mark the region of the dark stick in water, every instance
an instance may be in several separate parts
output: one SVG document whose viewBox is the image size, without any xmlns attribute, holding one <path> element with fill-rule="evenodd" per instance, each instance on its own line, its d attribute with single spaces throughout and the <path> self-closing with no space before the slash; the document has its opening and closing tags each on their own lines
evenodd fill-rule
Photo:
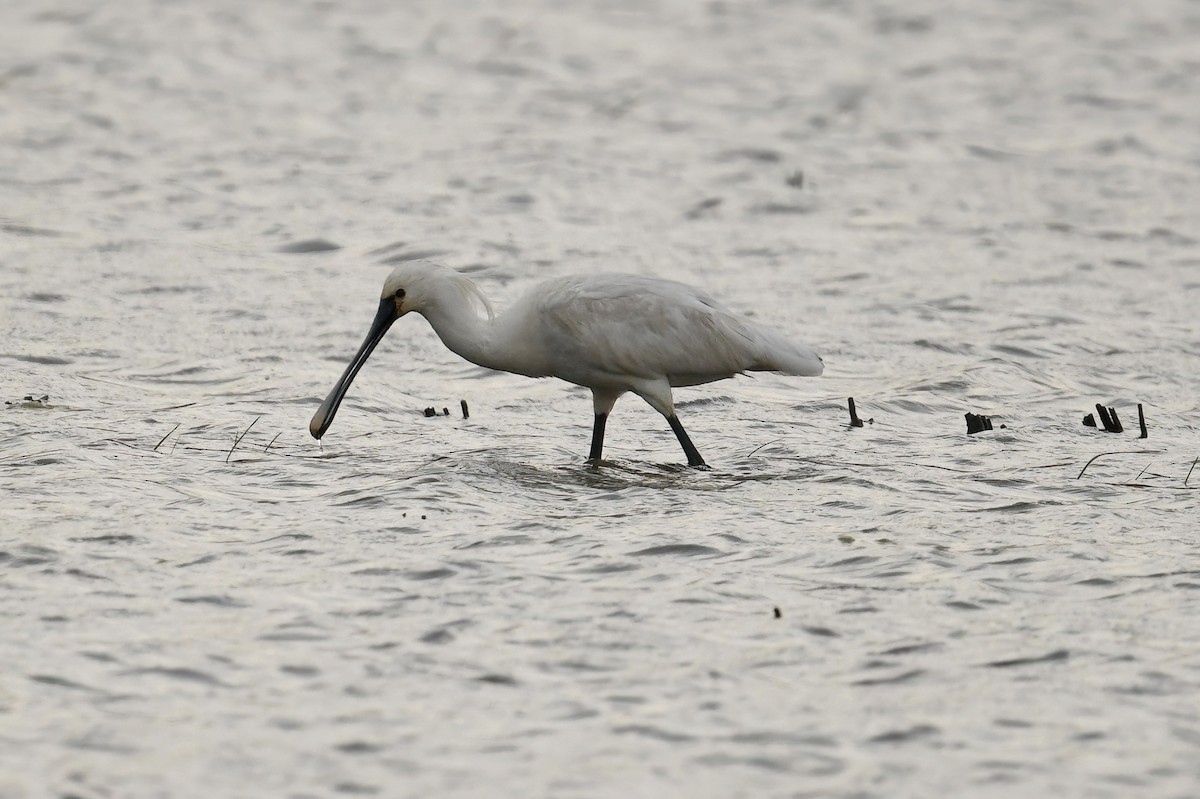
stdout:
<svg viewBox="0 0 1200 799">
<path fill-rule="evenodd" d="M 180 425 L 179 423 L 173 428 L 165 435 L 160 440 L 152 450 L 156 452 L 159 448 L 172 433 L 179 429 Z"/>
<path fill-rule="evenodd" d="M 849 413 L 851 421 L 850 422 L 850 427 L 863 427 L 863 421 L 858 417 L 854 400 L 851 396 L 848 400 Z"/>
<path fill-rule="evenodd" d="M 992 430 L 993 426 L 990 417 L 981 415 L 977 415 L 969 412 L 965 414 L 968 435 L 980 432 Z"/>
<path fill-rule="evenodd" d="M 226 463 L 228 463 L 234 451 L 240 442 L 261 417 L 261 416 L 256 417 L 241 434 L 237 436 L 225 460 Z"/>
</svg>

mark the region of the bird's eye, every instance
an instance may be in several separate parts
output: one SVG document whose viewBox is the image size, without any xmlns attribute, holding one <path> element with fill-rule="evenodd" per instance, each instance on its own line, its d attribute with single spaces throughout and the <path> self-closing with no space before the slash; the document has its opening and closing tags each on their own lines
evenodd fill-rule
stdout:
<svg viewBox="0 0 1200 799">
<path fill-rule="evenodd" d="M 406 291 L 402 288 L 400 288 L 395 291 L 394 295 L 395 299 L 400 300 L 406 296 Z"/>
</svg>

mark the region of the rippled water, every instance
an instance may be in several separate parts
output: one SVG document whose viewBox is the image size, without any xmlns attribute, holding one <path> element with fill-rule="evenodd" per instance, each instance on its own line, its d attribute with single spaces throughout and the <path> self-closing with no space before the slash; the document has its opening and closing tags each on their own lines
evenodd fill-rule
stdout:
<svg viewBox="0 0 1200 799">
<path fill-rule="evenodd" d="M 1046 796 L 1197 796 L 1200 787 L 1200 550 L 1196 528 L 1200 232 L 1200 9 L 1188 1 L 1015 3 L 588 3 L 182 2 L 125 3 L 52 2 L 0 8 L 0 399 L 0 796 Z M 585 390 L 487 372 L 454 359 L 418 318 L 399 323 L 356 383 L 323 448 L 307 436 L 306 423 L 366 331 L 389 262 L 430 256 L 469 272 L 500 305 L 548 274 L 621 269 L 693 282 L 822 352 L 829 367 L 820 380 L 763 376 L 679 391 L 680 414 L 714 471 L 690 471 L 662 419 L 634 397 L 617 405 L 602 469 L 583 466 L 592 420 Z M 1079 424 L 1097 402 L 1116 407 L 1130 431 L 1143 402 L 1151 435 L 1109 434 Z M 990 414 L 997 429 L 967 437 L 963 413 Z M 872 424 L 849 428 L 846 396 Z"/>
</svg>

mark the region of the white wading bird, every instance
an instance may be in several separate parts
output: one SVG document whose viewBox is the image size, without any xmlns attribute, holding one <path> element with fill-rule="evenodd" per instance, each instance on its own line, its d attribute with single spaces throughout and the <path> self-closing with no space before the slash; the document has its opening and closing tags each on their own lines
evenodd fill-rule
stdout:
<svg viewBox="0 0 1200 799">
<path fill-rule="evenodd" d="M 706 465 L 675 414 L 671 387 L 703 384 L 750 371 L 770 371 L 793 375 L 820 376 L 824 363 L 816 353 L 729 311 L 700 290 L 676 282 L 629 275 L 568 276 L 545 280 L 499 315 L 474 283 L 452 269 L 426 262 L 408 262 L 396 268 L 385 281 L 377 312 L 363 345 L 310 421 L 310 434 L 319 440 L 326 432 L 355 376 L 393 323 L 410 311 L 423 315 L 449 350 L 482 367 L 534 377 L 554 377 L 592 389 L 595 418 L 589 461 L 601 459 L 606 420 L 617 399 L 626 392 L 636 393 L 667 419 L 693 468 Z"/>
</svg>

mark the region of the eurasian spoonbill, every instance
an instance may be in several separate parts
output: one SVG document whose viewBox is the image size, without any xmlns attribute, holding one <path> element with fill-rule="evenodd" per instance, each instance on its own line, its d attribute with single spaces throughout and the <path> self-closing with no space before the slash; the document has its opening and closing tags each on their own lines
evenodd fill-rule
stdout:
<svg viewBox="0 0 1200 799">
<path fill-rule="evenodd" d="M 357 373 L 393 323 L 410 311 L 423 315 L 448 349 L 482 367 L 534 377 L 556 377 L 592 390 L 595 416 L 589 461 L 600 461 L 606 420 L 617 399 L 626 392 L 636 393 L 667 419 L 693 468 L 706 465 L 675 413 L 671 387 L 705 384 L 752 370 L 809 376 L 821 375 L 824 363 L 816 353 L 724 308 L 704 292 L 678 282 L 631 275 L 581 275 L 552 278 L 542 282 L 502 313 L 496 313 L 477 285 L 453 269 L 418 260 L 398 266 L 385 281 L 378 309 L 365 341 L 309 423 L 312 437 L 323 437 Z"/>
</svg>

